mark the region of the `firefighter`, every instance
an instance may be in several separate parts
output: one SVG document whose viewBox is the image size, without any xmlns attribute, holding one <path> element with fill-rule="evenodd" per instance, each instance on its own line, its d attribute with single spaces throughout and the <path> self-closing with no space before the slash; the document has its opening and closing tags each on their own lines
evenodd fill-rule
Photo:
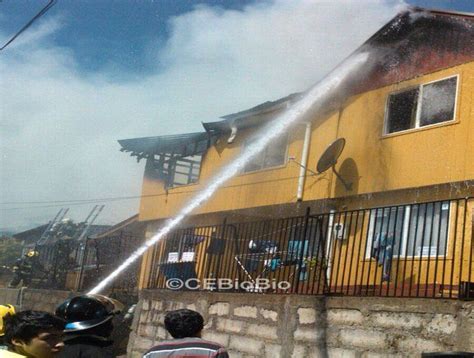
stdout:
<svg viewBox="0 0 474 358">
<path fill-rule="evenodd" d="M 14 276 L 12 280 L 9 285 L 10 288 L 16 288 L 22 281 L 22 286 L 25 287 L 29 286 L 33 277 L 34 271 L 39 271 L 44 272 L 44 270 L 39 262 L 39 252 L 35 250 L 29 250 L 24 256 L 23 258 L 19 258 L 16 262 L 13 268 Z"/>
<path fill-rule="evenodd" d="M 82 357 L 97 358 L 110 358 L 115 357 L 113 343 L 111 336 L 113 329 L 112 318 L 123 309 L 123 305 L 119 302 L 106 296 L 93 294 L 88 294 L 70 298 L 62 304 L 56 309 L 56 315 L 67 322 L 64 332 L 65 336 L 64 340 L 65 346 L 64 350 L 60 353 L 59 358 L 78 358 Z"/>
</svg>

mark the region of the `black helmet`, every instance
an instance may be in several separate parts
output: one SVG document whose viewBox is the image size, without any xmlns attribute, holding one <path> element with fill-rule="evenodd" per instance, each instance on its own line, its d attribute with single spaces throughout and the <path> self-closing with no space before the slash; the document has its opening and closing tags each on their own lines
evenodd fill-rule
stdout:
<svg viewBox="0 0 474 358">
<path fill-rule="evenodd" d="M 56 308 L 56 315 L 67 321 L 64 332 L 72 332 L 84 330 L 98 326 L 112 319 L 115 314 L 120 313 L 124 306 L 119 302 L 106 296 L 95 294 L 89 294 L 85 295 L 77 296 L 67 300 Z"/>
</svg>

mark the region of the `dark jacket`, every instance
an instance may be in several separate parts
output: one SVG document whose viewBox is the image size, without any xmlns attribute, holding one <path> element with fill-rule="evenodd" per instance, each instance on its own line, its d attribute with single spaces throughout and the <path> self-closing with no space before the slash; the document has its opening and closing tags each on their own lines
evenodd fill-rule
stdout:
<svg viewBox="0 0 474 358">
<path fill-rule="evenodd" d="M 63 350 L 59 353 L 58 358 L 114 358 L 115 356 L 112 352 L 112 341 L 104 337 L 89 335 L 77 335 L 75 336 L 66 336 L 64 342 L 65 346 Z"/>
</svg>

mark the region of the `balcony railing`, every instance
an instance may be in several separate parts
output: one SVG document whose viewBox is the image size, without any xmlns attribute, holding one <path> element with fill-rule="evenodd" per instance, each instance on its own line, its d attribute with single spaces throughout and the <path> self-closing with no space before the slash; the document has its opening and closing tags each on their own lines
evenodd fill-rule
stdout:
<svg viewBox="0 0 474 358">
<path fill-rule="evenodd" d="M 149 288 L 199 289 L 221 291 L 239 291 L 252 293 L 363 296 L 456 298 L 474 298 L 473 245 L 473 201 L 469 198 L 458 199 L 327 213 L 313 213 L 308 209 L 305 216 L 250 222 L 232 223 L 225 219 L 222 225 L 195 227 L 177 230 L 153 247 L 145 286 Z"/>
</svg>

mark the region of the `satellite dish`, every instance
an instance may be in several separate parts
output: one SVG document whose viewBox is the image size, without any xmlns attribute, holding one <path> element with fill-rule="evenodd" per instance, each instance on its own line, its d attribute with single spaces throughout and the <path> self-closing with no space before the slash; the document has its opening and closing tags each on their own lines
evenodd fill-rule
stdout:
<svg viewBox="0 0 474 358">
<path fill-rule="evenodd" d="M 345 188 L 349 191 L 352 187 L 352 183 L 346 183 L 339 173 L 336 172 L 335 167 L 337 161 L 343 150 L 345 145 L 345 138 L 338 138 L 332 143 L 328 147 L 321 156 L 317 164 L 317 172 L 321 174 L 331 168 L 337 177 L 343 184 Z"/>
</svg>

